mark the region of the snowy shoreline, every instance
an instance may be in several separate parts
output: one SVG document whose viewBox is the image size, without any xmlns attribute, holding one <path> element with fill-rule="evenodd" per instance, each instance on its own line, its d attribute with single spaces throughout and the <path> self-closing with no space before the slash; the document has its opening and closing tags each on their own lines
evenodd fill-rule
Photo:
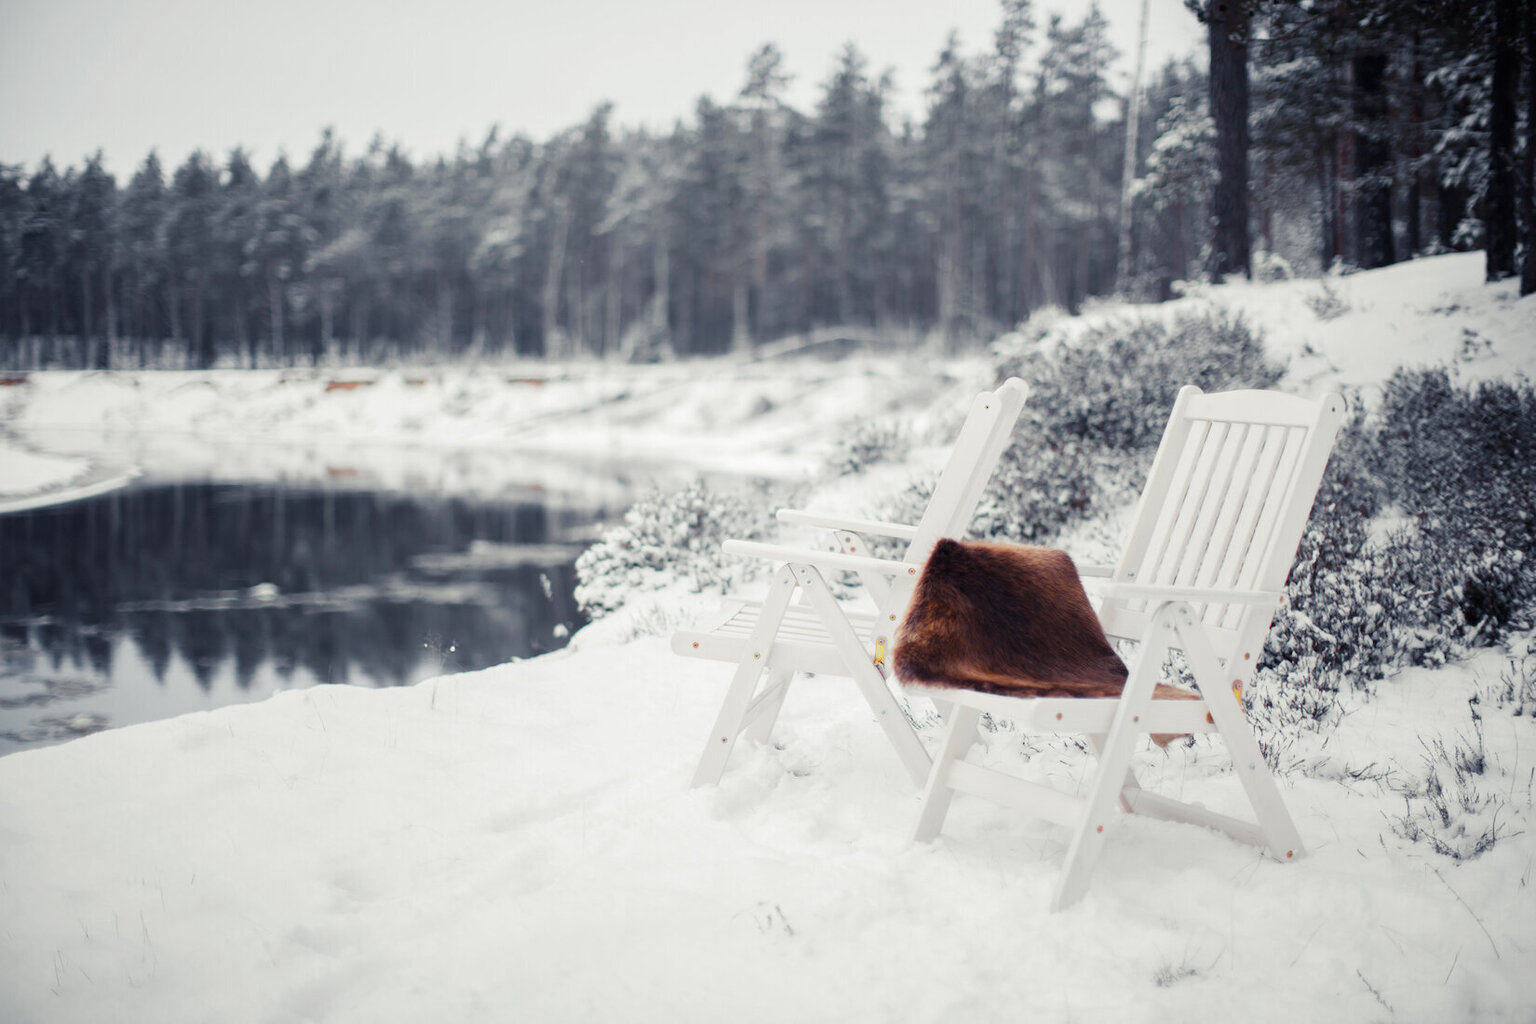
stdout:
<svg viewBox="0 0 1536 1024">
<path fill-rule="evenodd" d="M 1281 784 L 1311 855 L 1285 866 L 1201 829 L 1133 817 L 1118 824 L 1085 901 L 1056 916 L 1044 913 L 1067 839 L 1063 830 L 975 800 L 958 800 L 940 843 L 909 845 L 919 799 L 847 679 L 811 679 L 792 688 L 773 743 L 739 749 L 719 786 L 689 791 L 688 778 L 729 676 L 723 665 L 672 656 L 664 635 L 625 639 L 637 623 L 669 623 L 715 601 L 674 586 L 581 631 L 563 652 L 389 691 L 323 686 L 0 757 L 0 1018 L 17 1021 L 302 1020 L 1095 1020 L 1524 1020 L 1536 1012 L 1536 975 L 1521 966 L 1536 946 L 1536 833 L 1529 779 L 1536 720 L 1491 707 L 1486 695 L 1522 648 L 1488 648 L 1461 664 L 1403 671 L 1369 697 L 1347 693 L 1340 727 L 1290 748 Z M 1287 388 L 1370 387 L 1400 363 L 1452 363 L 1470 379 L 1536 370 L 1536 302 L 1481 283 L 1470 253 L 1330 281 L 1349 310 L 1322 322 L 1301 301 L 1319 282 L 1232 286 L 1184 301 L 1242 309 L 1291 368 Z M 705 466 L 754 461 L 759 447 L 785 468 L 814 466 L 852 415 L 944 415 L 974 383 L 980 364 L 953 365 L 941 389 L 919 368 L 875 361 L 837 368 L 752 369 L 603 401 L 572 445 L 616 434 L 632 445 L 680 445 Z M 1482 698 L 1480 746 L 1513 811 L 1493 849 L 1457 863 L 1392 833 L 1405 801 L 1394 782 L 1419 771 L 1428 742 L 1464 740 L 1470 699 Z M 402 382 L 398 408 L 374 400 L 393 384 L 293 399 L 274 388 L 199 400 L 205 426 L 255 417 L 381 433 L 412 409 L 429 437 L 507 426 L 518 412 L 456 377 L 418 407 Z M 39 375 L 41 394 L 11 416 L 21 436 L 44 436 L 71 409 L 151 430 L 157 405 L 97 379 Z M 1165 751 L 1145 744 L 1135 758 L 1146 783 L 1234 812 L 1242 801 L 1222 747 L 1205 739 Z M 1024 745 L 1003 729 L 985 735 L 986 757 L 1069 787 L 1082 775 L 1084 752 L 1067 739 Z M 452 429 L 439 421 L 447 400 L 471 394 Z M 1084 318 L 1171 311 L 1102 307 Z"/>
</svg>

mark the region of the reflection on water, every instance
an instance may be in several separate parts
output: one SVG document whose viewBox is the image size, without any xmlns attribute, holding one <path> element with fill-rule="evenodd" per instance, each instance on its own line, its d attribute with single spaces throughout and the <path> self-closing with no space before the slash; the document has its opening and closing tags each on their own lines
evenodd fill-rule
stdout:
<svg viewBox="0 0 1536 1024">
<path fill-rule="evenodd" d="M 477 669 L 556 648 L 579 623 L 573 596 L 575 539 L 590 531 L 596 509 L 264 485 L 177 484 L 132 488 L 90 501 L 0 516 L 0 754 L 120 725 L 264 697 L 279 689 L 327 682 L 380 686 L 412 683 L 444 671 Z"/>
</svg>

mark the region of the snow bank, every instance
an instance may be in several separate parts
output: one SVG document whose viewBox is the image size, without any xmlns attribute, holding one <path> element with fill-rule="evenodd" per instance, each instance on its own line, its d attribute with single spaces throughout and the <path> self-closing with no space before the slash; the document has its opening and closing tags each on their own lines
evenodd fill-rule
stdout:
<svg viewBox="0 0 1536 1024">
<path fill-rule="evenodd" d="M 50 457 L 0 444 L 0 497 L 22 495 L 62 485 L 76 479 L 84 473 L 89 466 L 85 459 Z"/>
<path fill-rule="evenodd" d="M 1099 322 L 1130 317 L 1166 318 L 1212 306 L 1236 312 L 1261 329 L 1266 350 L 1289 364 L 1286 389 L 1311 396 L 1336 388 L 1367 390 L 1389 377 L 1395 368 L 1452 365 L 1464 379 L 1478 380 L 1536 371 L 1536 295 L 1520 298 L 1515 278 L 1492 285 L 1484 284 L 1484 256 L 1480 251 L 1422 258 L 1367 272 L 1269 283 L 1230 281 L 1219 286 L 1192 284 L 1185 298 L 1156 305 L 1103 304 L 1057 327 L 1067 339 Z"/>
<path fill-rule="evenodd" d="M 1451 671 L 1408 673 L 1387 697 L 1357 709 L 1331 744 L 1343 783 L 1293 776 L 1288 797 L 1312 856 L 1283 866 L 1213 834 L 1157 821 L 1129 820 L 1115 830 L 1086 901 L 1057 916 L 1044 913 L 1067 839 L 1064 831 L 974 800 L 959 798 L 939 844 L 908 845 L 919 801 L 848 680 L 806 680 L 790 693 L 777 746 L 740 750 L 720 787 L 690 792 L 686 783 L 724 685 L 721 665 L 679 659 L 653 637 L 380 692 L 325 685 L 263 702 L 118 730 L 0 760 L 0 1016 L 12 1021 L 305 1020 L 850 1020 L 1193 1019 L 1352 1021 L 1390 1014 L 1402 1020 L 1516 1019 L 1536 1007 L 1536 975 L 1518 966 L 1536 941 L 1536 894 L 1521 882 L 1536 848 L 1529 832 L 1460 867 L 1381 834 L 1400 799 L 1383 783 L 1351 780 L 1343 771 L 1413 755 L 1403 739 L 1495 665 L 1496 654 Z M 1217 746 L 1140 751 L 1138 767 L 1158 784 L 1225 811 L 1241 800 Z M 1070 786 L 1082 775 L 1085 755 L 1067 744 L 1048 746 L 1024 766 L 1016 736 L 994 733 L 986 756 Z M 1487 731 L 1496 757 L 1536 748 L 1536 723 L 1507 716 Z"/>
<path fill-rule="evenodd" d="M 259 474 L 324 478 L 338 469 L 389 482 L 399 462 L 436 464 L 448 456 L 477 463 L 459 478 L 504 475 L 486 464 L 496 458 L 537 461 L 541 472 L 560 462 L 596 463 L 665 475 L 681 465 L 697 471 L 798 479 L 817 472 L 851 418 L 888 415 L 928 401 L 945 380 L 963 379 L 967 390 L 979 388 L 986 363 L 981 359 L 932 361 L 906 354 L 888 357 L 865 355 L 839 362 L 800 358 L 749 363 L 721 360 L 651 366 L 593 364 L 519 371 L 473 367 L 411 371 L 42 372 L 0 395 L 0 422 L 39 448 L 64 455 L 122 452 L 150 473 Z"/>
</svg>

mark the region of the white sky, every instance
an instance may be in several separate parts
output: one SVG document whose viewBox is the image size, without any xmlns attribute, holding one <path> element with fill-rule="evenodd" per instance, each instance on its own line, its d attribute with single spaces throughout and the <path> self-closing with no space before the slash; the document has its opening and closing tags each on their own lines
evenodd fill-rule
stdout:
<svg viewBox="0 0 1536 1024">
<path fill-rule="evenodd" d="M 431 4 L 359 0 L 0 0 L 0 162 L 34 165 L 47 153 L 58 166 L 79 165 L 99 147 L 110 170 L 125 179 L 153 146 L 169 170 L 200 146 L 220 160 L 242 143 L 262 171 L 283 150 L 295 161 L 306 159 L 325 125 L 332 125 L 350 153 L 358 153 L 378 131 L 419 158 L 453 150 L 461 138 L 477 145 L 492 125 L 541 140 L 581 121 L 603 100 L 613 100 L 617 125 L 667 128 L 678 118 L 690 119 L 699 95 L 726 102 L 740 89 L 749 54 L 764 42 L 777 42 L 794 77 L 789 101 L 808 112 L 843 43 L 855 41 L 875 71 L 895 68 L 898 109 L 918 114 L 932 65 L 952 27 L 970 54 L 990 47 L 1000 11 L 996 0 L 612 0 L 439 0 Z M 1151 0 L 1148 69 L 1199 47 L 1202 29 L 1180 0 Z M 1127 79 L 1133 60 L 1140 0 L 1102 0 Z M 1088 4 L 1077 0 L 1037 0 L 1037 8 L 1080 19 Z"/>
</svg>

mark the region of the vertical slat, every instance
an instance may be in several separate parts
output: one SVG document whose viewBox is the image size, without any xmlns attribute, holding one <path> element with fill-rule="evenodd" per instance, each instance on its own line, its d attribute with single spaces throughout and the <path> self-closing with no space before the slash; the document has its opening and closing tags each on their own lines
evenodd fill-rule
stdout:
<svg viewBox="0 0 1536 1024">
<path fill-rule="evenodd" d="M 1143 539 L 1143 546 L 1139 552 L 1127 552 L 1128 565 L 1123 575 L 1138 582 L 1152 583 L 1157 581 L 1159 567 L 1165 560 L 1176 530 L 1181 509 L 1186 506 L 1190 497 L 1190 487 L 1208 430 L 1206 423 L 1185 423 L 1187 432 L 1182 447 L 1168 471 L 1170 475 L 1160 482 L 1166 489 L 1156 509 L 1142 509 L 1142 515 L 1150 515 L 1152 525 Z M 1138 611 L 1145 609 L 1145 602 L 1134 602 L 1129 606 Z M 1149 478 L 1146 498 L 1151 499 L 1153 481 Z"/>
<path fill-rule="evenodd" d="M 1240 447 L 1235 454 L 1228 488 L 1212 528 L 1205 554 L 1194 581 L 1196 587 L 1216 587 L 1224 570 L 1241 560 L 1245 551 L 1233 544 L 1238 520 L 1254 481 L 1255 464 L 1262 449 L 1265 427 L 1244 425 Z M 1209 606 L 1197 606 L 1197 614 L 1212 624 L 1219 623 L 1227 610 L 1227 604 L 1215 603 Z"/>
<path fill-rule="evenodd" d="M 1011 377 L 993 393 L 996 409 L 989 431 L 976 465 L 969 474 L 958 509 L 951 522 L 951 529 L 945 536 L 962 536 L 966 531 L 983 492 L 997 463 L 1012 440 L 1015 425 L 1027 399 L 1028 389 L 1022 380 Z"/>
<path fill-rule="evenodd" d="M 1177 514 L 1169 540 L 1151 580 L 1142 581 L 1168 585 L 1178 585 L 1186 553 L 1195 538 L 1195 529 L 1210 494 L 1213 472 L 1230 427 L 1225 422 L 1209 425 L 1194 462 L 1190 469 L 1190 476 L 1184 489 L 1185 497 L 1176 510 Z"/>
<path fill-rule="evenodd" d="M 1276 547 L 1277 531 L 1286 503 L 1294 494 L 1293 477 L 1302 454 L 1308 432 L 1304 428 L 1282 427 L 1277 429 L 1283 432 L 1283 445 L 1270 480 L 1247 556 L 1238 577 L 1237 586 L 1241 589 L 1251 589 L 1262 586 L 1267 577 L 1273 576 L 1271 562 Z M 1294 557 L 1294 541 L 1286 559 Z"/>
<path fill-rule="evenodd" d="M 1019 378 L 1011 378 L 994 391 L 980 393 L 973 401 L 952 451 L 905 556 L 908 561 L 922 563 L 940 538 L 963 536 L 994 467 L 1011 438 L 1013 430 L 1027 397 L 1028 386 Z"/>
<path fill-rule="evenodd" d="M 1263 547 L 1262 542 L 1257 543 L 1261 517 L 1274 487 L 1277 469 L 1284 451 L 1288 427 L 1263 427 L 1263 437 L 1254 472 L 1247 488 L 1234 530 L 1232 549 L 1223 572 L 1218 578 L 1218 586 L 1235 588 L 1245 569 L 1256 556 L 1256 551 Z M 1236 628 L 1247 608 L 1241 604 L 1228 607 L 1218 624 L 1228 628 Z"/>
<path fill-rule="evenodd" d="M 1113 578 L 1117 580 L 1139 581 L 1154 541 L 1157 522 L 1179 495 L 1174 494 L 1178 463 L 1187 454 L 1193 423 L 1185 414 L 1191 403 L 1203 394 L 1197 386 L 1189 385 L 1179 390 L 1139 501 L 1131 530 Z M 1112 606 L 1126 607 L 1124 602 L 1112 602 Z"/>
<path fill-rule="evenodd" d="M 986 391 L 976 397 L 958 436 L 949 460 L 941 474 L 906 554 L 909 561 L 924 562 L 938 540 L 956 533 L 955 519 L 959 516 L 967 487 L 985 453 L 988 439 L 999 409 L 995 393 Z"/>
<path fill-rule="evenodd" d="M 1174 585 L 1197 586 L 1202 567 L 1210 556 L 1215 529 L 1231 492 L 1234 471 L 1248 428 L 1244 423 L 1228 426 L 1209 464 L 1209 476 L 1204 500 L 1200 504 L 1199 511 L 1173 581 Z"/>
</svg>

